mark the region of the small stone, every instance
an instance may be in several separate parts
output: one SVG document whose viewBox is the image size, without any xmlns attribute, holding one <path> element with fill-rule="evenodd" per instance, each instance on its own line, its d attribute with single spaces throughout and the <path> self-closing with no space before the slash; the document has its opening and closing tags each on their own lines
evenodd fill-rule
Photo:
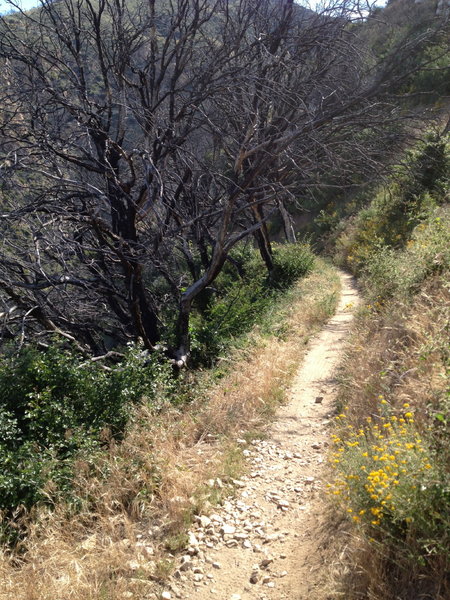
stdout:
<svg viewBox="0 0 450 600">
<path fill-rule="evenodd" d="M 212 565 L 213 568 L 217 569 L 221 569 L 221 564 L 217 562 L 213 562 Z"/>
<path fill-rule="evenodd" d="M 211 514 L 210 516 L 210 520 L 217 523 L 222 523 L 223 521 L 222 517 L 217 514 Z"/>
<path fill-rule="evenodd" d="M 315 399 L 315 403 L 317 404 L 321 404 L 324 398 L 323 396 L 317 396 Z"/>
<path fill-rule="evenodd" d="M 251 584 L 255 584 L 257 583 L 259 579 L 259 575 L 258 571 L 253 571 L 251 574 L 250 578 L 249 580 Z"/>
<path fill-rule="evenodd" d="M 312 484 L 315 480 L 315 478 L 310 476 L 311 477 L 306 477 L 304 481 L 306 485 L 307 484 L 309 485 Z"/>
<path fill-rule="evenodd" d="M 267 585 L 271 581 L 271 577 L 269 576 L 264 576 L 262 579 L 262 583 Z"/>
<path fill-rule="evenodd" d="M 223 535 L 231 535 L 235 534 L 236 530 L 237 529 L 233 526 L 228 524 L 225 524 L 221 527 L 220 532 Z"/>
<path fill-rule="evenodd" d="M 266 587 L 273 588 L 275 587 L 275 583 L 272 581 L 268 582 L 266 585 L 268 586 Z"/>
<path fill-rule="evenodd" d="M 211 526 L 211 519 L 205 515 L 201 515 L 196 517 L 196 520 L 201 527 L 206 529 L 210 524 Z"/>
<path fill-rule="evenodd" d="M 163 591 L 161 595 L 161 599 L 164 600 L 171 600 L 172 596 L 170 592 L 168 591 Z"/>
<path fill-rule="evenodd" d="M 241 600 L 241 596 L 238 594 L 233 594 L 230 599 L 231 600 Z"/>
<path fill-rule="evenodd" d="M 276 541 L 279 539 L 279 534 L 275 533 L 269 535 L 264 538 L 263 543 L 266 544 Z"/>
<path fill-rule="evenodd" d="M 310 446 L 314 449 L 319 450 L 321 448 L 320 444 L 316 443 L 314 443 Z"/>
<path fill-rule="evenodd" d="M 170 585 L 172 591 L 174 594 L 176 598 L 182 598 L 181 593 L 178 587 L 173 584 Z"/>
<path fill-rule="evenodd" d="M 260 567 L 263 568 L 267 568 L 272 562 L 273 564 L 273 559 L 271 558 L 265 558 L 267 559 L 263 559 L 259 564 Z"/>
</svg>

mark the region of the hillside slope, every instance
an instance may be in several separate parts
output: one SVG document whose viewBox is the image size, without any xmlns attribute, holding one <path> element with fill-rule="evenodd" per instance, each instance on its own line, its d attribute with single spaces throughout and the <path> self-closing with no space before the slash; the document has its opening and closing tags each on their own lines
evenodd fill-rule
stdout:
<svg viewBox="0 0 450 600">
<path fill-rule="evenodd" d="M 450 261 L 449 151 L 448 135 L 430 137 L 408 157 L 408 171 L 393 176 L 388 187 L 379 191 L 372 203 L 344 225 L 336 239 L 337 259 L 359 274 L 365 294 L 365 300 L 346 360 L 339 397 L 341 414 L 336 423 L 332 464 L 336 473 L 330 492 L 347 518 L 351 542 L 347 548 L 340 585 L 341 592 L 349 599 L 365 597 L 383 600 L 427 598 L 446 600 L 450 597 Z"/>
</svg>

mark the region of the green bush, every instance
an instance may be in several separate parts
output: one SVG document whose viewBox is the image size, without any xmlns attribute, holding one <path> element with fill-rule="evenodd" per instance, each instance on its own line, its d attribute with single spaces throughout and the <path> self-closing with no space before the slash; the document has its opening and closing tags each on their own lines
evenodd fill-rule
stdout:
<svg viewBox="0 0 450 600">
<path fill-rule="evenodd" d="M 346 266 L 358 276 L 369 262 L 379 262 L 384 256 L 389 263 L 391 253 L 389 249 L 396 251 L 408 245 L 415 228 L 423 222 L 427 222 L 437 208 L 448 200 L 448 178 L 450 154 L 447 136 L 441 136 L 435 133 L 430 133 L 423 142 L 419 143 L 415 149 L 409 152 L 404 162 L 392 176 L 389 186 L 378 191 L 369 206 L 359 212 L 347 225 L 338 236 L 336 242 L 336 259 L 338 263 Z"/>
<path fill-rule="evenodd" d="M 232 263 L 227 264 L 215 283 L 215 294 L 212 298 L 207 309 L 193 315 L 191 321 L 191 342 L 192 360 L 194 364 L 201 364 L 213 360 L 226 349 L 230 342 L 248 332 L 252 326 L 261 321 L 265 313 L 278 293 L 287 289 L 312 269 L 314 262 L 314 256 L 308 244 L 274 244 L 273 251 L 274 270 L 268 275 L 257 250 L 247 245 L 243 245 L 233 251 L 232 258 L 240 267 L 240 277 Z"/>
<path fill-rule="evenodd" d="M 337 499 L 352 521 L 362 528 L 369 537 L 396 548 L 398 555 L 412 563 L 424 564 L 430 558 L 441 557 L 442 561 L 450 564 L 449 528 L 450 524 L 450 476 L 447 465 L 432 447 L 434 440 L 426 433 L 420 432 L 415 423 L 414 413 L 408 402 L 399 410 L 393 410 L 381 395 L 380 415 L 375 418 L 369 416 L 364 427 L 358 429 L 346 424 L 345 412 L 336 418 L 342 423 L 341 435 L 333 435 L 334 449 L 330 462 L 335 470 L 335 479 L 329 486 L 329 490 Z"/>
<path fill-rule="evenodd" d="M 435 210 L 427 220 L 419 224 L 414 230 L 404 249 L 398 250 L 380 244 L 365 260 L 362 279 L 370 300 L 396 297 L 400 298 L 417 291 L 424 280 L 430 275 L 450 269 L 450 207 Z"/>
<path fill-rule="evenodd" d="M 78 452 L 95 450 L 111 436 L 120 437 L 123 433 L 130 415 L 130 406 L 146 398 L 151 404 L 161 400 L 170 390 L 170 366 L 156 356 L 145 356 L 138 347 L 129 348 L 123 361 L 106 369 L 100 363 L 87 360 L 55 343 L 44 352 L 32 347 L 25 349 L 18 355 L 3 358 L 0 362 L 0 509 L 12 510 L 19 504 L 29 507 L 41 500 L 51 500 L 46 485 L 51 480 L 54 494 L 67 492 L 70 487 L 72 461 Z"/>
<path fill-rule="evenodd" d="M 295 283 L 295 281 L 306 275 L 312 268 L 314 264 L 314 256 L 309 245 L 305 243 L 292 244 L 275 245 L 273 259 L 274 263 L 274 267 L 270 277 L 270 285 L 278 289 L 286 289 Z"/>
</svg>

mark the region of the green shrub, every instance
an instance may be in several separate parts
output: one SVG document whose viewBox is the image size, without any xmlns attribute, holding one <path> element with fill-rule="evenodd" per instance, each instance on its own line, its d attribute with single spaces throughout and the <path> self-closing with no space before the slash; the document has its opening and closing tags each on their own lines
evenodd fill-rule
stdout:
<svg viewBox="0 0 450 600">
<path fill-rule="evenodd" d="M 415 149 L 409 152 L 405 160 L 392 176 L 388 186 L 379 190 L 368 207 L 362 210 L 352 219 L 338 236 L 336 242 L 336 259 L 338 263 L 346 266 L 358 276 L 369 261 L 374 260 L 374 255 L 385 249 L 400 249 L 407 245 L 415 228 L 422 222 L 428 220 L 437 208 L 448 200 L 448 176 L 450 155 L 447 136 L 442 136 L 431 132 Z"/>
<path fill-rule="evenodd" d="M 214 359 L 225 350 L 232 340 L 239 338 L 250 330 L 252 326 L 261 321 L 265 313 L 278 293 L 287 289 L 312 269 L 314 262 L 314 256 L 308 244 L 274 244 L 273 251 L 274 268 L 269 277 L 257 250 L 247 245 L 242 245 L 233 252 L 232 259 L 238 263 L 241 273 L 240 277 L 232 263 L 228 263 L 215 283 L 216 293 L 212 298 L 207 309 L 193 315 L 191 321 L 191 341 L 192 363 L 203 364 Z"/>
<path fill-rule="evenodd" d="M 314 264 L 314 256 L 309 245 L 305 243 L 292 244 L 275 245 L 273 258 L 274 266 L 273 270 L 270 276 L 270 285 L 279 289 L 286 289 L 295 283 L 295 281 L 306 275 L 312 268 Z"/>
<path fill-rule="evenodd" d="M 414 230 L 404 249 L 396 250 L 381 244 L 374 249 L 371 256 L 366 256 L 362 279 L 370 300 L 390 298 L 396 296 L 400 298 L 417 291 L 424 280 L 430 275 L 450 269 L 450 207 L 436 210 L 426 221 L 419 224 Z"/>
<path fill-rule="evenodd" d="M 138 347 L 129 348 L 123 361 L 106 369 L 100 363 L 87 360 L 55 343 L 44 352 L 31 347 L 25 349 L 18 355 L 3 358 L 0 362 L 0 509 L 12 511 L 19 503 L 29 507 L 41 500 L 51 500 L 51 494 L 45 489 L 48 482 L 52 481 L 53 496 L 68 491 L 70 486 L 72 460 L 81 451 L 92 452 L 111 437 L 120 437 L 125 429 L 131 410 L 131 406 L 145 398 L 151 403 L 159 402 L 170 390 L 170 366 L 156 356 L 145 356 Z"/>
</svg>

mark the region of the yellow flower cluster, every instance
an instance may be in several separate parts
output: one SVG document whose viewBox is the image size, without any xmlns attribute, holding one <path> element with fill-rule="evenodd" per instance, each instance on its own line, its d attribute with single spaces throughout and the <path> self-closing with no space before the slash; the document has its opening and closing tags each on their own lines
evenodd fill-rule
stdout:
<svg viewBox="0 0 450 600">
<path fill-rule="evenodd" d="M 404 404 L 402 410 L 394 414 L 384 396 L 378 396 L 381 416 L 367 417 L 365 427 L 357 429 L 351 425 L 347 425 L 346 409 L 336 418 L 341 430 L 341 436 L 332 434 L 333 448 L 330 459 L 331 464 L 336 474 L 333 482 L 328 485 L 329 493 L 339 498 L 353 520 L 358 523 L 363 518 L 373 526 L 379 526 L 383 519 L 405 518 L 408 503 L 419 488 L 422 475 L 433 468 L 428 454 L 414 424 L 414 414 L 408 403 Z"/>
</svg>

